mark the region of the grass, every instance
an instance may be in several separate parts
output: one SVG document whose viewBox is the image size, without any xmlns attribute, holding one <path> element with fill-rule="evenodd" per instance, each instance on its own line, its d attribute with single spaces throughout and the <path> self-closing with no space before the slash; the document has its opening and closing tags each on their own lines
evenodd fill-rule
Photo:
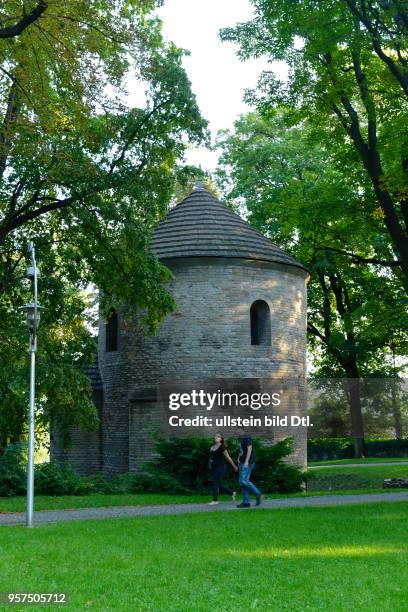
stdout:
<svg viewBox="0 0 408 612">
<path fill-rule="evenodd" d="M 74 496 L 49 496 L 41 495 L 35 496 L 35 510 L 51 510 L 83 508 L 123 506 L 137 506 L 170 504 L 193 503 L 204 503 L 210 501 L 211 497 L 202 495 L 191 495 L 151 494 L 89 494 L 91 495 Z M 0 513 L 9 512 L 21 512 L 25 511 L 26 503 L 26 496 L 8 497 L 0 497 Z"/>
<path fill-rule="evenodd" d="M 332 612 L 388 609 L 400 612 L 408 610 L 408 584 L 405 579 L 408 560 L 408 541 L 406 537 L 408 503 L 399 502 L 391 504 L 253 511 L 119 519 L 43 525 L 29 531 L 23 527 L 1 527 L 0 592 L 67 592 L 69 601 L 63 610 L 115 610 L 183 612 L 216 610 L 327 611 Z M 14 605 L 13 610 L 29 610 L 33 608 Z"/>
<path fill-rule="evenodd" d="M 308 467 L 323 466 L 341 465 L 356 464 L 363 463 L 361 464 L 374 463 L 404 462 L 408 463 L 408 457 L 397 457 L 393 458 L 387 457 L 383 458 L 375 457 L 366 457 L 368 458 L 354 459 L 328 460 L 322 461 L 314 461 L 308 462 Z"/>
<path fill-rule="evenodd" d="M 35 496 L 35 511 L 50 510 L 63 510 L 83 508 L 91 508 L 125 506 L 140 506 L 174 504 L 195 503 L 207 504 L 211 496 L 191 496 L 150 494 L 146 495 L 131 495 L 125 494 L 109 495 L 95 494 L 97 495 L 77 496 Z M 288 497 L 306 498 L 322 495 L 339 495 L 401 492 L 401 490 L 392 489 L 372 488 L 367 488 L 352 489 L 310 490 L 306 492 L 282 494 L 266 494 L 263 499 L 282 499 Z M 19 496 L 11 498 L 0 498 L 0 514 L 14 512 L 26 512 L 26 497 Z M 220 496 L 220 502 L 230 501 L 230 497 Z M 236 499 L 240 500 L 239 493 Z"/>
<path fill-rule="evenodd" d="M 357 467 L 344 467 L 337 469 L 320 469 L 316 468 L 312 470 L 310 479 L 308 483 L 308 488 L 309 492 L 313 491 L 332 490 L 330 491 L 357 489 L 381 489 L 384 478 L 408 477 L 408 465 L 392 466 L 376 466 L 374 462 L 373 466 L 361 468 Z"/>
<path fill-rule="evenodd" d="M 374 462 L 371 467 L 342 467 L 338 469 L 313 469 L 308 485 L 307 493 L 279 494 L 268 494 L 266 498 L 298 497 L 333 494 L 356 494 L 384 492 L 390 492 L 396 490 L 384 490 L 382 486 L 384 478 L 401 477 L 408 477 L 408 465 L 394 466 L 376 466 Z M 39 495 L 35 497 L 35 510 L 50 510 L 101 507 L 124 506 L 136 506 L 189 503 L 207 503 L 211 498 L 210 494 L 206 495 L 138 494 L 91 494 L 80 496 L 47 496 Z M 0 513 L 9 512 L 24 512 L 26 507 L 26 500 L 24 496 L 9 498 L 0 496 Z M 228 497 L 220 497 L 225 501 L 229 499 Z"/>
</svg>

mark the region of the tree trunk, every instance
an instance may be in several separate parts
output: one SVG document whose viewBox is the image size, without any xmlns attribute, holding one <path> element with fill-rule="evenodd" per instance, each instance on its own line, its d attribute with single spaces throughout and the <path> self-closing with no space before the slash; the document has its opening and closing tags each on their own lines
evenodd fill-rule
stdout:
<svg viewBox="0 0 408 612">
<path fill-rule="evenodd" d="M 3 455 L 8 444 L 8 435 L 7 431 L 0 431 L 0 456 L 2 456 Z"/>
<path fill-rule="evenodd" d="M 397 379 L 393 379 L 391 382 L 391 390 L 392 406 L 394 421 L 395 431 L 395 435 L 396 439 L 402 439 L 403 437 L 401 415 L 401 413 L 397 397 L 397 391 L 396 387 L 397 383 Z"/>
<path fill-rule="evenodd" d="M 346 369 L 347 379 L 346 383 L 349 396 L 352 435 L 354 442 L 354 450 L 356 459 L 365 456 L 364 428 L 361 403 L 361 383 L 360 378 L 356 376 L 357 368 L 354 364 L 350 364 Z"/>
</svg>

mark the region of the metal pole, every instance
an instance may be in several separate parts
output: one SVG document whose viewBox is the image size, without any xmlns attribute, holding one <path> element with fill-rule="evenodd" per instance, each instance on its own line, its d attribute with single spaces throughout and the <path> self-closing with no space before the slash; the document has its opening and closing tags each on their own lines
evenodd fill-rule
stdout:
<svg viewBox="0 0 408 612">
<path fill-rule="evenodd" d="M 30 336 L 30 391 L 29 414 L 29 428 L 28 451 L 27 489 L 27 500 L 26 523 L 26 527 L 33 527 L 33 512 L 34 490 L 34 421 L 35 399 L 35 346 L 36 340 L 31 333 Z"/>
<path fill-rule="evenodd" d="M 30 243 L 29 248 L 31 255 L 32 265 L 34 272 L 33 278 L 34 282 L 34 320 L 32 329 L 30 331 L 29 345 L 30 355 L 30 382 L 29 419 L 28 459 L 27 478 L 27 498 L 26 521 L 26 526 L 32 528 L 33 524 L 34 488 L 34 434 L 35 412 L 35 355 L 37 344 L 36 332 L 37 318 L 37 269 L 35 257 L 35 251 L 33 243 Z"/>
</svg>

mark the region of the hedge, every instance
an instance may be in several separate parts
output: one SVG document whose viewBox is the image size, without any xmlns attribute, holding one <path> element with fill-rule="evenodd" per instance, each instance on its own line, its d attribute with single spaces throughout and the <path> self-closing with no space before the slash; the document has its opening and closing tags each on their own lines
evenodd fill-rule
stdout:
<svg viewBox="0 0 408 612">
<path fill-rule="evenodd" d="M 207 467 L 209 455 L 209 449 L 214 440 L 203 438 L 190 438 L 186 439 L 157 439 L 155 446 L 160 458 L 145 465 L 143 473 L 135 475 L 133 486 L 135 492 L 207 493 L 211 486 L 211 475 Z M 289 438 L 272 445 L 261 444 L 258 440 L 254 440 L 257 459 L 253 478 L 260 490 L 265 493 L 276 492 L 280 493 L 301 491 L 305 477 L 299 468 L 285 463 L 283 459 L 292 453 L 293 441 Z M 237 476 L 232 469 L 227 469 L 225 483 L 238 490 Z M 228 451 L 235 461 L 238 453 L 238 444 L 236 439 L 231 439 L 229 443 Z"/>
<path fill-rule="evenodd" d="M 354 447 L 353 438 L 317 438 L 308 440 L 308 462 L 313 461 L 330 460 L 354 458 Z M 408 438 L 402 439 L 388 439 L 384 440 L 376 439 L 367 439 L 365 442 L 365 456 L 370 457 L 408 457 Z"/>
<path fill-rule="evenodd" d="M 208 469 L 209 448 L 213 442 L 211 439 L 197 438 L 187 439 L 157 439 L 154 444 L 159 455 L 157 459 L 146 464 L 140 474 L 120 474 L 108 481 L 102 474 L 90 477 L 79 477 L 69 463 L 52 461 L 35 466 L 35 493 L 49 495 L 81 495 L 97 492 L 110 494 L 121 493 L 165 493 L 182 494 L 209 493 L 211 489 L 211 474 Z M 264 445 L 254 439 L 257 456 L 256 470 L 254 476 L 254 480 L 262 492 L 295 492 L 301 490 L 306 476 L 296 467 L 285 463 L 284 458 L 292 453 L 292 440 L 287 439 L 272 445 Z M 23 495 L 26 491 L 26 467 L 22 459 L 22 447 L 9 446 L 4 455 L 0 457 L 0 496 Z M 232 469 L 228 469 L 225 481 L 238 490 L 237 476 Z M 231 440 L 228 451 L 236 459 L 238 449 L 236 440 Z"/>
</svg>

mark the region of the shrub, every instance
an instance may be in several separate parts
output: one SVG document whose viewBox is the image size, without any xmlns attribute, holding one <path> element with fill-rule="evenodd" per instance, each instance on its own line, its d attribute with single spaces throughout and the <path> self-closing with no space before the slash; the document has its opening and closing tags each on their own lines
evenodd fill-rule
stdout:
<svg viewBox="0 0 408 612">
<path fill-rule="evenodd" d="M 132 492 L 135 493 L 159 493 L 188 494 L 192 492 L 189 489 L 183 485 L 176 479 L 168 474 L 164 473 L 152 466 L 148 472 L 133 475 Z"/>
<path fill-rule="evenodd" d="M 26 493 L 26 483 L 27 475 L 26 470 L 22 465 L 22 456 L 23 448 L 22 444 L 10 444 L 6 449 L 4 454 L 0 458 L 0 496 L 7 496 L 22 495 Z"/>
<path fill-rule="evenodd" d="M 143 473 L 135 475 L 133 492 L 165 492 L 182 494 L 187 493 L 202 493 L 207 492 L 211 485 L 211 474 L 207 467 L 211 443 L 211 439 L 201 438 L 190 438 L 186 439 L 156 439 L 155 448 L 159 455 L 158 459 L 145 465 Z M 257 456 L 255 481 L 263 492 L 295 492 L 301 490 L 305 477 L 298 467 L 288 465 L 282 460 L 292 452 L 292 442 L 288 438 L 273 445 L 262 445 L 259 441 L 254 440 Z M 232 470 L 228 470 L 224 481 L 237 490 L 237 476 Z M 228 447 L 229 454 L 235 459 L 238 453 L 238 440 L 230 440 Z"/>
<path fill-rule="evenodd" d="M 300 491 L 306 479 L 304 473 L 296 466 L 285 463 L 283 459 L 291 454 L 293 447 L 293 443 L 291 439 L 286 439 L 271 445 L 264 445 L 256 443 L 257 460 L 256 467 L 256 482 L 261 490 L 270 493 L 274 492 L 278 493 L 295 492 Z"/>
<path fill-rule="evenodd" d="M 170 477 L 176 482 L 188 491 L 201 492 L 207 491 L 210 483 L 210 474 L 207 467 L 209 455 L 209 448 L 212 442 L 206 438 L 193 438 L 167 439 L 159 438 L 155 440 L 155 449 L 159 455 L 158 459 L 146 465 L 148 473 L 162 474 Z"/>
<path fill-rule="evenodd" d="M 352 438 L 316 438 L 314 439 L 309 439 L 307 445 L 308 461 L 314 461 L 351 458 L 354 456 L 354 446 Z"/>
<path fill-rule="evenodd" d="M 317 438 L 308 440 L 308 461 L 334 460 L 350 458 L 354 458 L 354 446 L 352 438 Z M 404 457 L 408 456 L 408 438 L 399 440 L 395 439 L 366 439 L 365 444 L 365 453 L 367 457 Z"/>
<path fill-rule="evenodd" d="M 408 457 L 408 438 L 403 439 L 391 439 L 385 440 L 371 439 L 366 442 L 366 446 L 367 456 L 372 457 Z"/>
<path fill-rule="evenodd" d="M 107 494 L 127 494 L 132 492 L 133 482 L 133 474 L 127 474 L 129 473 L 115 475 L 110 480 L 106 480 L 102 472 L 95 476 L 89 477 L 88 482 L 93 486 L 93 492 Z"/>
<path fill-rule="evenodd" d="M 82 495 L 91 492 L 93 488 L 92 483 L 88 483 L 75 473 L 71 465 L 67 462 L 50 461 L 49 463 L 44 463 L 37 466 L 35 470 L 35 490 L 37 494 L 56 495 Z"/>
</svg>

